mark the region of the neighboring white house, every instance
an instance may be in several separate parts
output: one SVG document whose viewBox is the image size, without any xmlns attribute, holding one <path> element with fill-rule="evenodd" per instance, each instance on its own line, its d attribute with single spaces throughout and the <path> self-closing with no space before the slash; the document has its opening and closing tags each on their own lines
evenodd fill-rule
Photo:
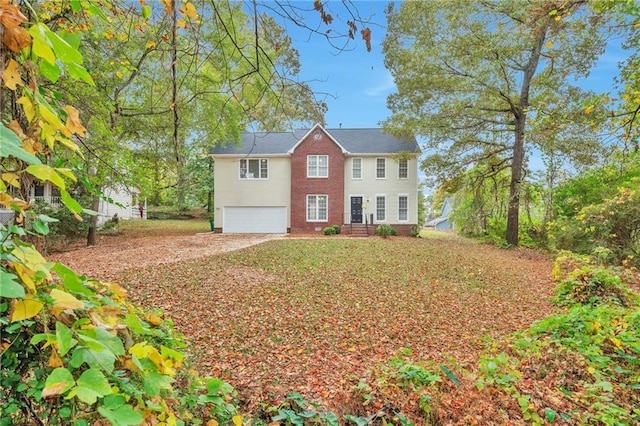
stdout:
<svg viewBox="0 0 640 426">
<path fill-rule="evenodd" d="M 116 213 L 119 219 L 147 219 L 147 211 L 146 200 L 140 199 L 140 191 L 134 187 L 129 188 L 123 185 L 116 184 L 116 185 L 109 187 L 103 189 L 103 194 L 100 200 L 98 211 L 98 226 L 102 226 L 106 221 L 111 220 Z M 58 189 L 48 181 L 34 186 L 31 190 L 30 195 L 32 199 L 43 201 L 54 207 L 63 207 Z M 84 206 L 89 208 L 92 206 Z"/>
<path fill-rule="evenodd" d="M 134 187 L 128 187 L 116 184 L 116 185 L 103 189 L 103 195 L 100 200 L 98 212 L 99 213 L 98 222 L 98 226 L 102 226 L 107 221 L 112 219 L 116 213 L 119 219 L 147 219 L 147 210 L 146 199 L 142 200 L 140 196 L 140 191 Z"/>
<path fill-rule="evenodd" d="M 243 133 L 240 145 L 216 146 L 211 153 L 215 160 L 214 177 L 215 207 L 215 231 L 227 233 L 286 233 L 321 232 L 324 227 L 339 225 L 347 232 L 355 227 L 365 226 L 370 234 L 378 224 L 391 224 L 402 234 L 407 234 L 412 226 L 417 224 L 418 198 L 418 164 L 419 148 L 414 138 L 403 140 L 385 133 L 380 129 L 325 129 L 319 124 L 311 129 L 273 133 Z"/>
<path fill-rule="evenodd" d="M 432 227 L 438 230 L 449 230 L 453 229 L 453 224 L 450 217 L 452 211 L 454 198 L 452 197 L 447 197 L 444 201 L 442 206 L 441 213 L 439 217 L 429 221 L 424 225 L 427 227 Z"/>
</svg>

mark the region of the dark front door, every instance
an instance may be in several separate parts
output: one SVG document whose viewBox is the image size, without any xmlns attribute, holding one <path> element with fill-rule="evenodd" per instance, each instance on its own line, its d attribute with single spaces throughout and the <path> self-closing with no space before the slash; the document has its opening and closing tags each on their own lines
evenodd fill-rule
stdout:
<svg viewBox="0 0 640 426">
<path fill-rule="evenodd" d="M 362 209 L 363 197 L 354 196 L 356 197 L 351 197 L 351 223 L 363 223 L 363 213 Z"/>
</svg>

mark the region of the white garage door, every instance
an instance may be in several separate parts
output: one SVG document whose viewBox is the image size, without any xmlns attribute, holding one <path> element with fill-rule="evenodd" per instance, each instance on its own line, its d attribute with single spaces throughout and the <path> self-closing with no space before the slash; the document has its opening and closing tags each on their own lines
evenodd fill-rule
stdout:
<svg viewBox="0 0 640 426">
<path fill-rule="evenodd" d="M 286 207 L 224 207 L 223 214 L 223 233 L 287 233 L 287 211 Z"/>
</svg>

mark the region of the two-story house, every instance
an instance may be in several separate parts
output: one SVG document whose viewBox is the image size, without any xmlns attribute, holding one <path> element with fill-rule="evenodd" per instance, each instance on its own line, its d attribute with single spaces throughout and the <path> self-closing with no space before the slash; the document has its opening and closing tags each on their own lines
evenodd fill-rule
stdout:
<svg viewBox="0 0 640 426">
<path fill-rule="evenodd" d="M 378 224 L 391 224 L 402 235 L 418 222 L 418 179 L 417 166 L 419 147 L 415 139 L 401 140 L 378 129 L 325 129 L 317 124 L 310 130 L 276 133 L 243 133 L 239 145 L 216 146 L 211 153 L 215 160 L 214 175 L 215 209 L 214 220 L 216 233 L 307 233 L 322 232 L 323 228 L 337 224 L 347 233 L 353 224 L 367 224 L 370 234 Z"/>
</svg>

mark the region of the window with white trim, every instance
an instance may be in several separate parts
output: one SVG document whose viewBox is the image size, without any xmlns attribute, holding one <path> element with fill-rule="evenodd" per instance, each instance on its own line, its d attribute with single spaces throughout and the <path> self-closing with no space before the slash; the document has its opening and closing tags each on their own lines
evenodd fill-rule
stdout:
<svg viewBox="0 0 640 426">
<path fill-rule="evenodd" d="M 326 222 L 328 215 L 328 195 L 307 195 L 307 222 Z"/>
<path fill-rule="evenodd" d="M 408 177 L 408 160 L 406 159 L 400 159 L 398 162 L 398 178 L 401 179 L 407 179 Z"/>
<path fill-rule="evenodd" d="M 379 179 L 385 179 L 386 177 L 386 159 L 384 158 L 377 158 L 376 161 L 376 178 Z"/>
<path fill-rule="evenodd" d="M 382 222 L 386 220 L 386 196 L 376 196 L 376 221 L 378 222 Z"/>
<path fill-rule="evenodd" d="M 398 221 L 408 221 L 408 196 L 406 195 L 399 195 L 398 198 Z"/>
<path fill-rule="evenodd" d="M 328 177 L 328 155 L 307 155 L 307 177 L 320 178 L 324 178 Z"/>
<path fill-rule="evenodd" d="M 352 179 L 362 179 L 362 158 L 353 158 L 352 161 Z"/>
<path fill-rule="evenodd" d="M 240 179 L 268 179 L 268 159 L 240 159 Z"/>
</svg>

